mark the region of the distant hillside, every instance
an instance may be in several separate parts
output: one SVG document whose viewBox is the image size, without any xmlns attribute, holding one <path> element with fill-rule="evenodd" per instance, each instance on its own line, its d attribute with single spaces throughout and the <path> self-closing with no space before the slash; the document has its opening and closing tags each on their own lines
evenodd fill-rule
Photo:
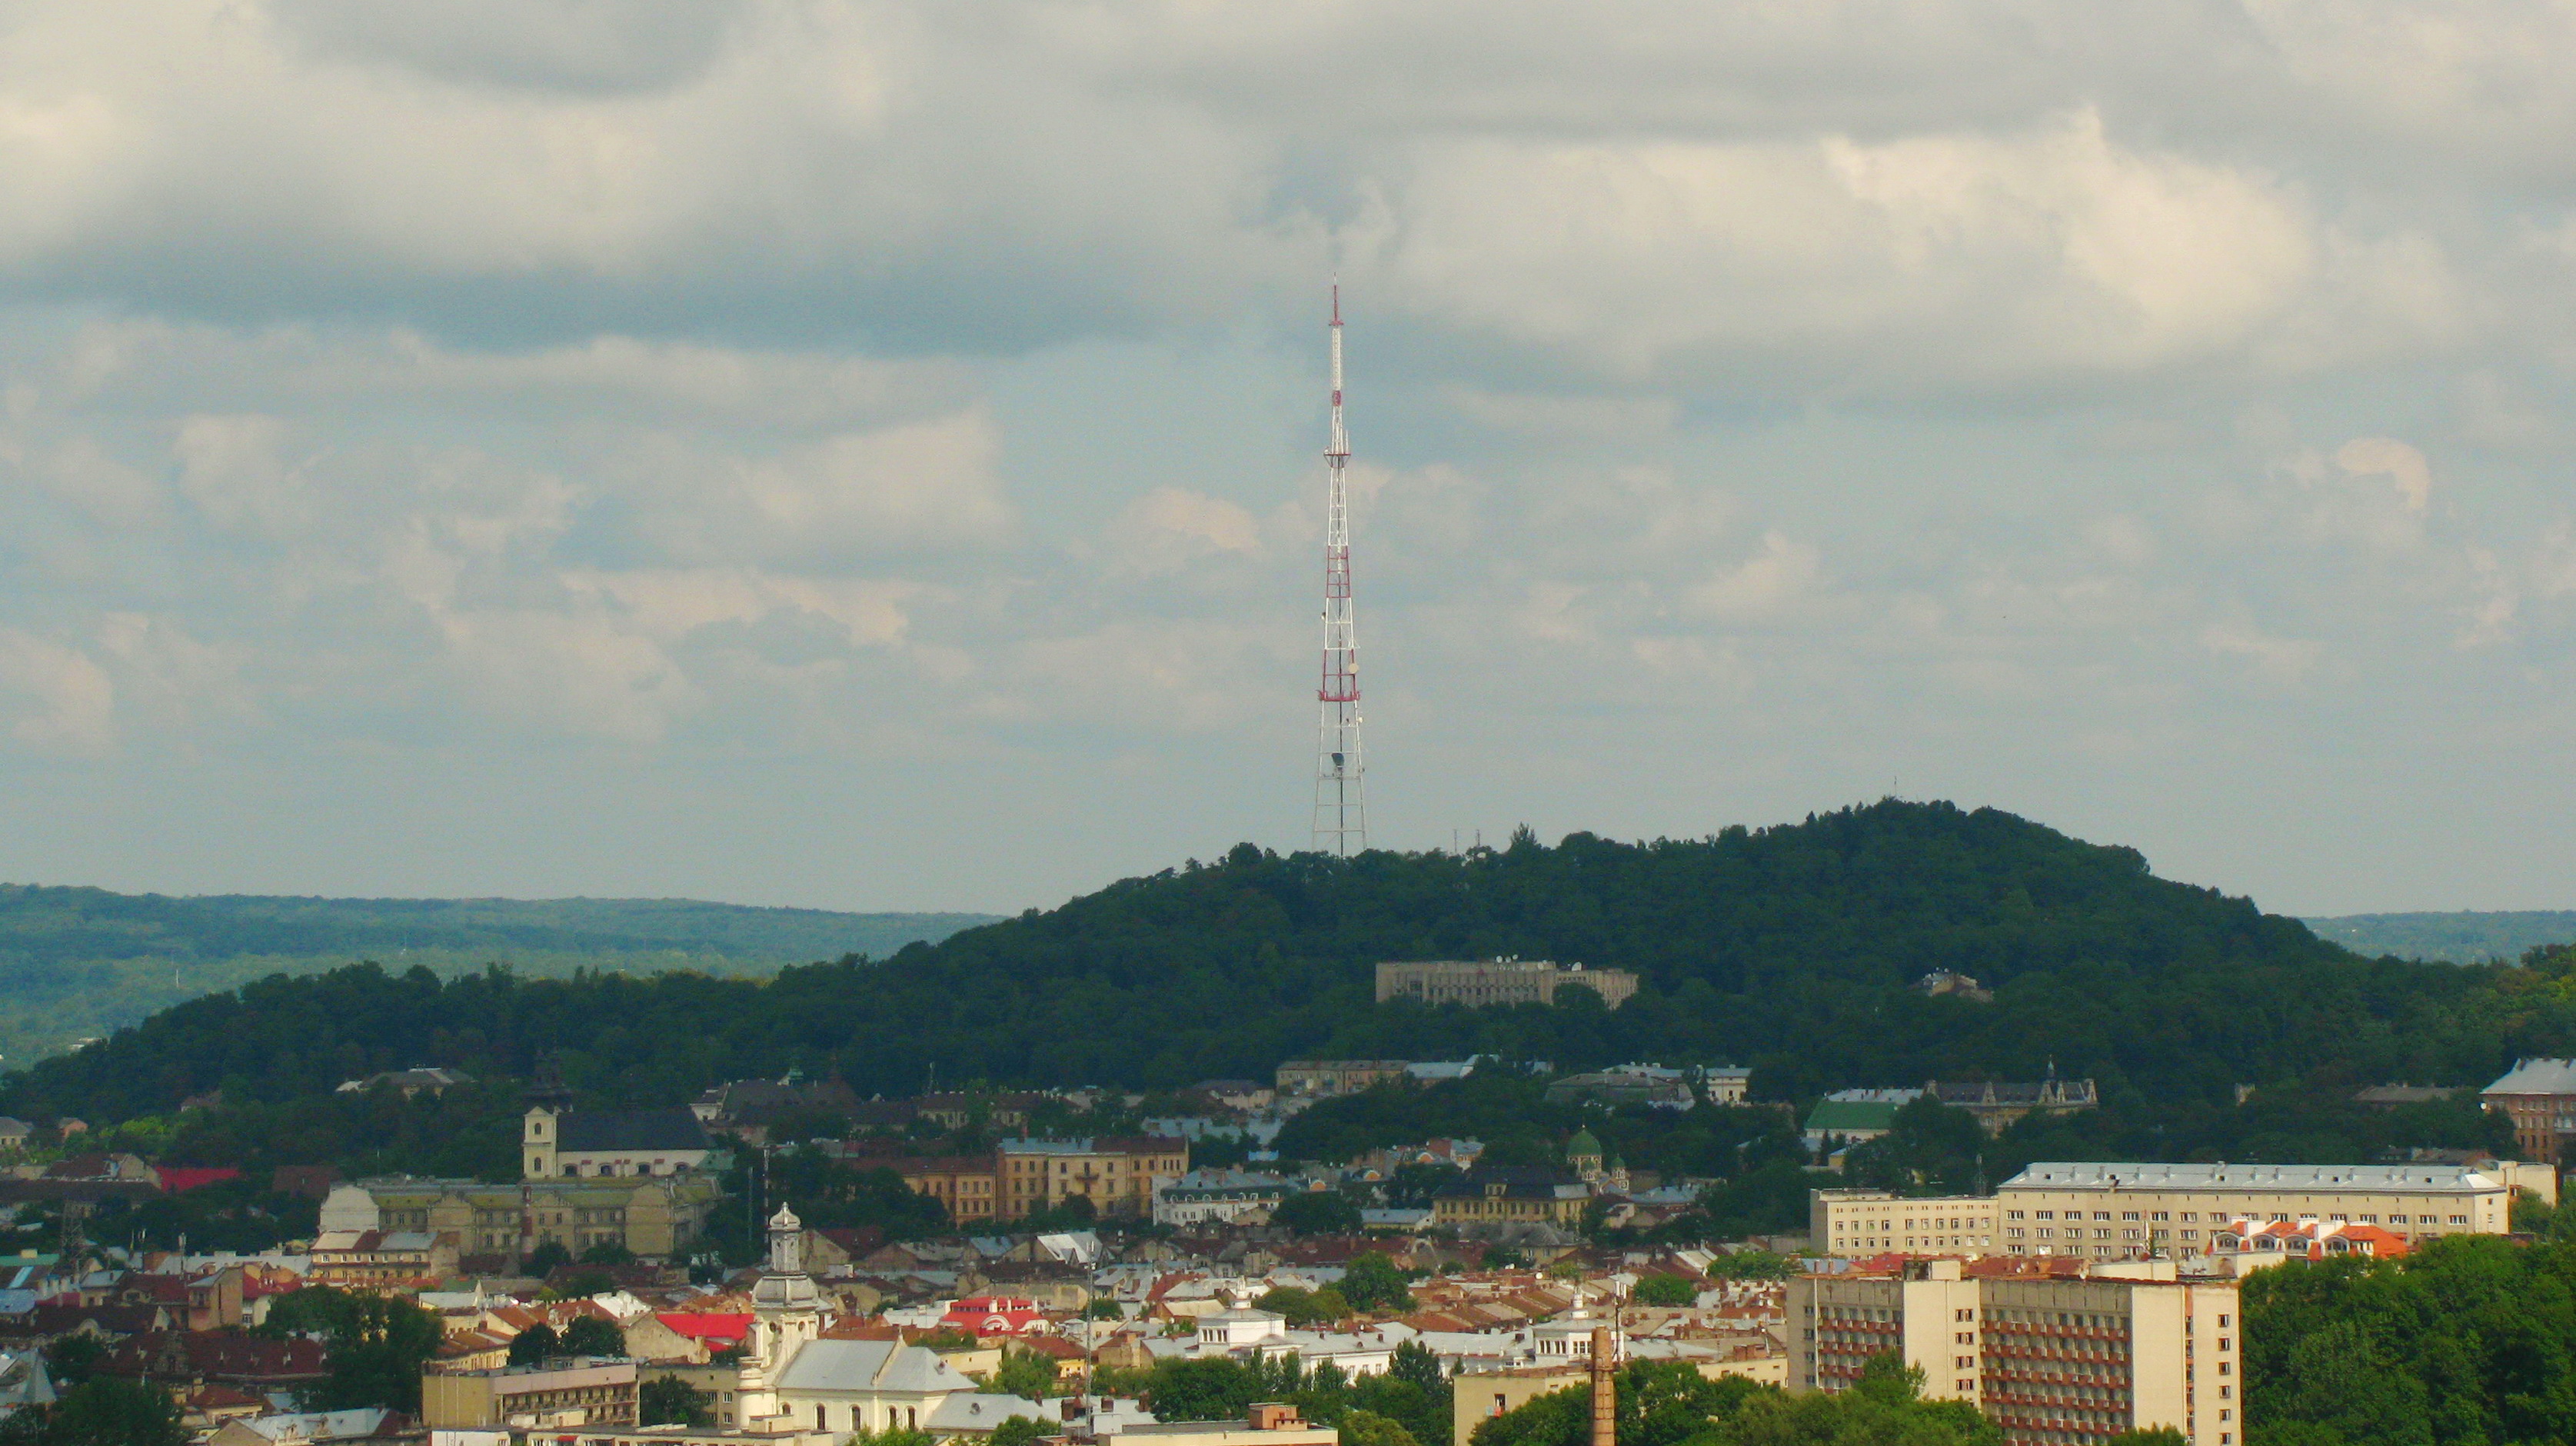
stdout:
<svg viewBox="0 0 2576 1446">
<path fill-rule="evenodd" d="M 174 1007 L 100 1045 L 43 1062 L 0 1097 L 0 1111 L 31 1119 L 64 1110 L 98 1122 L 153 1115 L 218 1084 L 244 1105 L 304 1098 L 366 1068 L 449 1063 L 488 1078 L 522 1078 L 544 1057 L 591 1097 L 667 1105 L 720 1080 L 802 1069 L 843 1075 L 862 1095 L 910 1093 L 924 1080 L 1171 1087 L 1214 1076 L 1259 1076 L 1297 1055 L 1455 1059 L 1476 1051 L 1582 1069 L 1632 1059 L 1752 1065 L 1758 1094 L 1795 1099 L 1840 1086 L 2069 1075 L 2097 1077 L 2120 1147 L 2240 1159 L 2293 1158 L 2308 1148 L 2243 1134 L 2236 1087 L 2288 1101 L 2296 1084 L 2342 1100 L 2361 1082 L 2484 1082 L 2516 1054 L 2567 1054 L 2576 1043 L 2576 997 L 2530 972 L 2364 959 L 2242 899 L 2154 877 L 2136 850 L 2085 843 L 2000 811 L 1889 801 L 1772 828 L 1630 844 L 1577 833 L 1552 848 L 1523 833 L 1504 849 L 1334 858 L 1239 846 L 1214 862 L 1127 880 L 1066 904 L 903 949 L 882 965 L 793 966 L 765 983 L 684 975 L 533 982 L 357 970 L 256 986 Z M 1477 1010 L 1372 1000 L 1375 961 L 1501 954 L 1637 970 L 1641 991 L 1615 1012 L 1586 1003 Z M 1969 972 L 1995 990 L 1991 1004 L 1915 993 L 1912 982 L 1935 968 Z M 2305 1105 L 2265 1129 L 2311 1129 Z"/>
<path fill-rule="evenodd" d="M 2518 960 L 2531 947 L 2576 942 L 2576 911 L 2442 912 L 2365 914 L 2303 920 L 2313 932 L 2362 954 L 2461 963 Z"/>
<path fill-rule="evenodd" d="M 273 974 L 309 975 L 369 959 L 399 970 L 418 963 L 448 977 L 499 962 L 529 977 L 567 977 L 578 969 L 633 974 L 685 968 L 714 975 L 766 975 L 785 965 L 832 960 L 855 953 L 880 958 L 916 941 L 935 941 L 991 919 L 964 914 L 847 914 L 820 910 L 746 907 L 681 900 L 354 900 L 292 897 L 123 895 L 93 888 L 0 885 L 0 1051 L 15 1065 L 134 1023 L 173 1004 Z"/>
</svg>

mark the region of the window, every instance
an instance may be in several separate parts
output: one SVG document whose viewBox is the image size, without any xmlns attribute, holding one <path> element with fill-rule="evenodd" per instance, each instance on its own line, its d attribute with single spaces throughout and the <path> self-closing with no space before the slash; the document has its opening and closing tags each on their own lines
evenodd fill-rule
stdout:
<svg viewBox="0 0 2576 1446">
<path fill-rule="evenodd" d="M 2112 1218 L 2110 1211 L 2097 1210 L 2093 1212 L 2093 1219 L 2100 1221 L 2106 1221 Z"/>
<path fill-rule="evenodd" d="M 2121 1214 L 2121 1219 L 2125 1221 L 2136 1221 L 2141 1218 L 2140 1213 L 2136 1211 L 2126 1211 Z"/>
<path fill-rule="evenodd" d="M 2197 1217 L 2195 1212 L 2183 1212 L 2180 1217 L 2183 1222 L 2194 1222 Z"/>
<path fill-rule="evenodd" d="M 2018 1210 L 2006 1211 L 2006 1218 L 2010 1220 L 2021 1220 L 2025 1218 L 2025 1212 Z"/>
<path fill-rule="evenodd" d="M 2039 1220 L 2052 1220 L 2054 1217 L 2054 1212 L 2047 1210 L 2040 1210 L 2035 1212 L 2035 1218 Z"/>
<path fill-rule="evenodd" d="M 2150 1214 L 2151 1220 L 2160 1222 L 2168 1220 L 2169 1216 L 2168 1212 L 2162 1211 L 2155 1211 Z"/>
<path fill-rule="evenodd" d="M 2450 1223 L 2457 1225 L 2464 1225 L 2469 1223 L 2469 1217 L 2461 1214 L 2455 1214 L 2450 1217 Z"/>
</svg>

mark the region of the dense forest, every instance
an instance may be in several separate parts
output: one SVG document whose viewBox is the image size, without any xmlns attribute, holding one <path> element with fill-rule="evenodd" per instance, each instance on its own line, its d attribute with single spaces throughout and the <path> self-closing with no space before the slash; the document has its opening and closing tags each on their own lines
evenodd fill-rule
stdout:
<svg viewBox="0 0 2576 1446">
<path fill-rule="evenodd" d="M 785 965 L 853 954 L 883 954 L 990 920 L 987 916 L 948 914 L 850 914 L 808 909 L 757 908 L 679 900 L 355 900 L 289 897 L 124 895 L 93 888 L 0 885 L 0 1057 L 24 1063 L 134 1023 L 173 1004 L 276 974 L 312 974 L 370 959 L 450 976 L 504 961 L 525 977 L 566 976 L 578 970 L 636 973 L 680 969 L 719 975 L 764 976 Z"/>
<path fill-rule="evenodd" d="M 2320 937 L 2365 954 L 2461 963 L 2517 960 L 2533 949 L 2576 942 L 2576 911 L 2451 911 L 2368 914 L 2304 919 L 2304 923 Z"/>
<path fill-rule="evenodd" d="M 892 954 L 785 969 L 766 982 L 684 973 L 538 980 L 499 970 L 444 979 L 425 969 L 360 968 L 255 982 L 163 1011 L 139 1026 L 11 1077 L 0 1110 L 34 1119 L 72 1112 L 96 1123 L 167 1114 L 182 1100 L 220 1088 L 229 1107 L 283 1108 L 371 1070 L 437 1062 L 493 1078 L 523 1078 L 544 1057 L 593 1100 L 675 1104 L 718 1080 L 784 1071 L 844 1075 L 863 1095 L 917 1091 L 935 1062 L 941 1081 L 1169 1087 L 1216 1075 L 1260 1075 L 1296 1055 L 1454 1058 L 1477 1052 L 1577 1069 L 1631 1059 L 1752 1064 L 1757 1097 L 1799 1101 L 1831 1087 L 2067 1074 L 2099 1079 L 2108 1121 L 2151 1121 L 2242 1144 L 2239 1086 L 2294 1103 L 2385 1080 L 2482 1084 L 2518 1054 L 2568 1053 L 2576 1043 L 2576 995 L 2564 970 L 2366 960 L 2235 897 L 2155 878 L 2136 851 L 2087 844 L 1994 810 L 1887 801 L 1773 828 L 1628 845 L 1578 833 L 1549 848 L 1522 832 L 1505 848 L 1451 853 L 1275 856 L 1251 846 Z M 1614 1012 L 1579 990 L 1560 1006 L 1464 1010 L 1372 1001 L 1372 964 L 1383 959 L 1507 955 L 1635 969 L 1641 992 Z M 1992 1003 L 1920 995 L 1911 983 L 1935 968 L 1969 972 L 1995 991 Z"/>
</svg>

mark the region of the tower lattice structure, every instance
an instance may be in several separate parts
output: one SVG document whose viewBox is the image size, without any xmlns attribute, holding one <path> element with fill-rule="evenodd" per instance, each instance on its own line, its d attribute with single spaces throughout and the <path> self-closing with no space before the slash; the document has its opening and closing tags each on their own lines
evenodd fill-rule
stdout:
<svg viewBox="0 0 2576 1446">
<path fill-rule="evenodd" d="M 1335 285 L 1329 326 L 1331 387 L 1330 434 L 1325 456 L 1328 472 L 1325 545 L 1322 668 L 1318 693 L 1320 717 L 1313 818 L 1313 847 L 1343 856 L 1367 848 L 1358 650 L 1352 586 L 1346 466 L 1350 454 L 1343 413 L 1342 322 Z"/>
</svg>

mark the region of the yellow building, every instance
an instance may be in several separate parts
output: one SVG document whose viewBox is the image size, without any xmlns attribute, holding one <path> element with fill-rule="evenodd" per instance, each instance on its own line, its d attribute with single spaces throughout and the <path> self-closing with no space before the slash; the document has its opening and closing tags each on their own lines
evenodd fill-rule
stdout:
<svg viewBox="0 0 2576 1446">
<path fill-rule="evenodd" d="M 1789 1389 L 1794 1392 L 1847 1390 L 1873 1357 L 1892 1352 L 1923 1372 L 1926 1397 L 1970 1402 L 2001 1425 L 2007 1446 L 2048 1446 L 2170 1426 L 2195 1446 L 2235 1446 L 2241 1439 L 2241 1315 L 2235 1281 L 2177 1277 L 2169 1263 L 2099 1266 L 2086 1278 L 1968 1277 L 1957 1260 L 1915 1262 L 1902 1277 L 1792 1279 L 1787 1302 Z"/>
<path fill-rule="evenodd" d="M 1378 1002 L 1404 997 L 1432 1005 L 1456 1003 L 1470 1008 L 1524 1004 L 1554 1004 L 1559 989 L 1579 986 L 1593 991 L 1607 1007 L 1616 1008 L 1635 994 L 1639 978 L 1632 972 L 1615 969 L 1588 970 L 1581 966 L 1512 958 L 1483 961 L 1429 961 L 1383 962 L 1376 965 L 1375 994 Z"/>
<path fill-rule="evenodd" d="M 2344 1221 L 2380 1226 L 2414 1243 L 2450 1234 L 2507 1232 L 2510 1200 L 2517 1185 L 2556 1196 L 2546 1171 L 2500 1161 L 2487 1172 L 2453 1164 L 2284 1165 L 2037 1162 L 2003 1184 L 1995 1200 L 2001 1253 L 2119 1259 L 2155 1253 L 2185 1256 L 2208 1253 L 2217 1229 L 2231 1219 Z"/>
<path fill-rule="evenodd" d="M 432 1430 L 507 1427 L 632 1427 L 636 1421 L 638 1391 L 635 1361 L 581 1358 L 547 1365 L 471 1371 L 425 1371 L 422 1377 L 422 1424 Z"/>
<path fill-rule="evenodd" d="M 1590 1185 L 1544 1169 L 1500 1168 L 1476 1171 L 1442 1188 L 1434 1198 L 1434 1222 L 1449 1225 L 1512 1223 L 1539 1223 L 1568 1228 L 1579 1226 L 1593 1196 Z"/>
<path fill-rule="evenodd" d="M 1176 1179 L 1188 1170 L 1188 1143 L 1185 1139 L 1152 1137 L 1103 1137 L 1094 1139 L 1052 1140 L 1018 1139 L 1003 1141 L 996 1153 L 996 1182 L 1003 1219 L 1016 1219 L 1077 1197 L 1089 1200 L 1097 1216 L 1140 1217 L 1150 1216 L 1158 1183 Z"/>
<path fill-rule="evenodd" d="M 1812 1248 L 1822 1253 L 1851 1256 L 1890 1252 L 1980 1254 L 1997 1252 L 1997 1202 L 1993 1196 L 1906 1198 L 1875 1190 L 1811 1190 L 1810 1231 Z"/>
<path fill-rule="evenodd" d="M 597 1244 L 617 1244 L 643 1258 L 668 1259 L 681 1252 L 697 1237 L 722 1192 L 715 1178 L 695 1174 L 664 1177 L 551 1180 L 499 1186 L 474 1181 L 393 1177 L 336 1187 L 322 1209 L 322 1229 L 404 1231 L 451 1237 L 460 1257 L 501 1256 L 513 1262 L 549 1242 L 577 1255 Z"/>
</svg>

